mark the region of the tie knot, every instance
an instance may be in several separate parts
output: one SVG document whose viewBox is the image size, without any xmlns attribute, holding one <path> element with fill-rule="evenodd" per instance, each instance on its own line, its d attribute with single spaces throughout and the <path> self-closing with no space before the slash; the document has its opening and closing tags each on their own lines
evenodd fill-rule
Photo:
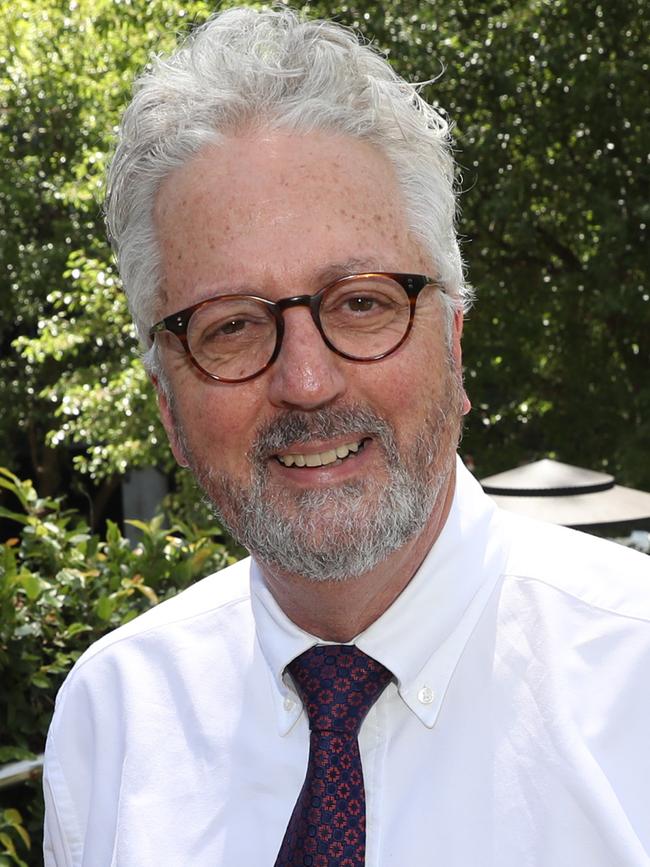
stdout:
<svg viewBox="0 0 650 867">
<path fill-rule="evenodd" d="M 391 673 L 382 665 L 352 645 L 317 645 L 300 655 L 289 664 L 288 668 L 308 715 L 311 731 L 335 731 L 356 736 L 367 713 L 391 679 Z"/>
</svg>

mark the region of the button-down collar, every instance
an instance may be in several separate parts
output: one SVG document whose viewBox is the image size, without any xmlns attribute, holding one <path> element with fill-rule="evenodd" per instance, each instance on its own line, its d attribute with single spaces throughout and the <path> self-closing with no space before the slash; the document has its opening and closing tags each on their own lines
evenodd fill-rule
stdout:
<svg viewBox="0 0 650 867">
<path fill-rule="evenodd" d="M 502 570 L 507 555 L 497 528 L 499 519 L 497 510 L 459 460 L 454 498 L 443 530 L 420 567 L 405 589 L 384 614 L 351 642 L 393 672 L 401 698 L 427 728 L 434 725 L 455 667 Z M 321 640 L 297 627 L 282 611 L 268 589 L 258 565 L 254 563 L 251 574 L 252 600 L 258 638 L 270 672 L 280 734 L 287 734 L 300 715 L 302 707 L 291 686 L 284 679 L 285 668 L 292 659 Z"/>
</svg>

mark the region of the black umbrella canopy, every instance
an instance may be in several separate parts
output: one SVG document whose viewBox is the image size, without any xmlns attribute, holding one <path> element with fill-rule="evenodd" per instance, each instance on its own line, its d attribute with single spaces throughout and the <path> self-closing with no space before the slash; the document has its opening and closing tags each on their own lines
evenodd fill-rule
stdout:
<svg viewBox="0 0 650 867">
<path fill-rule="evenodd" d="M 650 493 L 617 485 L 613 476 L 547 459 L 497 474 L 481 480 L 482 487 L 500 507 L 530 517 L 562 525 L 584 529 L 606 529 L 607 525 L 619 525 L 632 524 L 639 527 L 650 522 Z"/>
</svg>

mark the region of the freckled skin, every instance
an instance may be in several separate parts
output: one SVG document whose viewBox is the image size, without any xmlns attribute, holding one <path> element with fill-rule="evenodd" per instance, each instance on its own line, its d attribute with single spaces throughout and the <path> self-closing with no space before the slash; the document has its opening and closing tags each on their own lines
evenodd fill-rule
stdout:
<svg viewBox="0 0 650 867">
<path fill-rule="evenodd" d="M 164 182 L 158 196 L 154 215 L 162 253 L 162 317 L 218 293 L 230 291 L 255 292 L 271 299 L 318 291 L 323 286 L 322 271 L 353 259 L 364 262 L 361 269 L 432 273 L 434 267 L 410 233 L 395 176 L 389 162 L 369 144 L 330 135 L 255 132 L 207 148 Z M 422 428 L 427 413 L 435 412 L 440 384 L 445 381 L 446 351 L 441 304 L 435 293 L 419 307 L 410 339 L 389 358 L 373 364 L 357 364 L 336 356 L 323 343 L 306 308 L 287 310 L 283 346 L 277 362 L 259 378 L 235 386 L 208 380 L 188 362 L 175 337 L 161 334 L 163 363 L 191 451 L 203 462 L 246 486 L 251 481 L 248 453 L 258 428 L 282 411 L 294 409 L 307 412 L 325 407 L 358 403 L 369 405 L 395 427 L 399 447 L 408 449 Z M 345 641 L 382 613 L 407 584 L 442 527 L 451 501 L 454 469 L 424 532 L 372 572 L 343 585 L 309 584 L 298 576 L 279 574 L 265 575 L 272 593 L 295 622 L 323 637 Z M 159 393 L 162 414 L 177 461 L 186 463 L 166 399 Z M 387 472 L 378 450 L 365 472 L 381 483 Z M 461 317 L 455 319 L 453 354 L 459 366 Z M 293 491 L 286 482 L 286 509 L 290 515 Z"/>
</svg>

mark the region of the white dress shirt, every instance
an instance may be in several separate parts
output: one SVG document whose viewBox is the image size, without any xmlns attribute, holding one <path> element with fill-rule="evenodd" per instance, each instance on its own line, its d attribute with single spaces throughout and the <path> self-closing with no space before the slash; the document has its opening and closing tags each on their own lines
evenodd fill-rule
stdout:
<svg viewBox="0 0 650 867">
<path fill-rule="evenodd" d="M 650 867 L 650 558 L 586 535 L 522 519 L 497 510 L 460 463 L 455 496 L 445 527 L 417 574 L 388 611 L 353 642 L 392 671 L 395 678 L 366 717 L 359 736 L 367 796 L 367 866 L 383 867 Z M 283 671 L 290 660 L 318 641 L 289 621 L 272 598 L 254 561 L 247 560 L 202 581 L 99 641 L 81 658 L 61 689 L 48 739 L 44 782 L 46 802 L 45 867 L 272 867 L 304 776 L 308 752 L 307 716 Z"/>
</svg>

